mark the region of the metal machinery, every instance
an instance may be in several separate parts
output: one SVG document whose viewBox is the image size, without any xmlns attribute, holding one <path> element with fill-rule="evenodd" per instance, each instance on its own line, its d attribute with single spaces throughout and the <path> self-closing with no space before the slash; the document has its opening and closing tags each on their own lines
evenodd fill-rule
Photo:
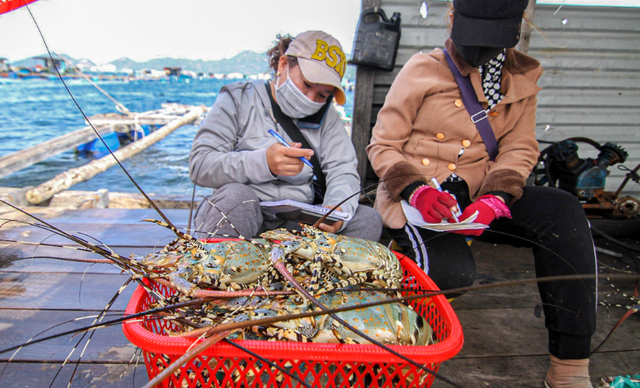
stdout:
<svg viewBox="0 0 640 388">
<path fill-rule="evenodd" d="M 620 196 L 623 189 L 630 179 L 640 184 L 640 177 L 638 173 L 640 164 L 631 170 L 622 165 L 618 166 L 619 170 L 628 171 L 625 178 L 615 193 L 604 191 L 606 178 L 609 174 L 608 168 L 618 163 L 622 163 L 627 159 L 628 153 L 618 145 L 608 142 L 602 145 L 597 142 L 587 138 L 576 137 L 553 143 L 541 152 L 537 167 L 533 172 L 535 185 L 547 185 L 560 188 L 573 194 L 581 201 L 588 217 L 593 218 L 636 218 L 640 213 L 640 200 L 629 196 Z M 583 159 L 578 156 L 578 142 L 588 143 L 600 151 L 597 157 Z"/>
</svg>

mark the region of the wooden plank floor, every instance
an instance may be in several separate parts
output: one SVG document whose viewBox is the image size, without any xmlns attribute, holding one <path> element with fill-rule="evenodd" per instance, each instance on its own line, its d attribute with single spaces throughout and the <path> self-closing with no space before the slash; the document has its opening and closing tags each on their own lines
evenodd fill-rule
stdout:
<svg viewBox="0 0 640 388">
<path fill-rule="evenodd" d="M 88 257 L 88 253 L 60 248 L 4 242 L 0 244 L 0 348 L 4 349 L 25 342 L 38 333 L 50 329 L 46 335 L 89 324 L 91 319 L 73 320 L 93 315 L 101 310 L 127 278 L 116 268 L 106 265 L 92 265 L 39 258 L 43 256 Z M 454 358 L 443 363 L 439 372 L 463 387 L 540 387 L 549 362 L 546 349 L 547 343 L 544 319 L 537 314 L 539 299 L 535 283 L 505 288 L 494 288 L 457 297 L 452 303 L 463 326 L 465 341 L 462 351 Z M 154 224 L 139 222 L 143 218 L 158 218 L 151 210 L 95 209 L 68 211 L 58 209 L 30 208 L 43 218 L 64 230 L 84 233 L 108 245 L 121 255 L 145 254 L 166 244 L 173 237 L 170 231 Z M 123 336 L 120 326 L 96 331 L 75 372 L 72 387 L 140 387 L 148 380 L 142 359 L 137 357 L 136 348 Z M 25 347 L 7 364 L 12 352 L 0 353 L 0 387 L 26 387 L 43 386 L 66 387 L 75 365 L 66 365 L 54 380 L 61 364 L 79 338 L 66 336 Z M 640 314 L 634 314 L 619 327 L 605 345 L 592 358 L 591 374 L 595 385 L 600 377 L 640 373 Z M 478 284 L 490 284 L 502 281 L 533 277 L 533 258 L 528 250 L 473 242 L 472 246 L 478 265 Z M 0 239 L 59 244 L 68 242 L 50 232 L 13 222 L 0 228 Z M 636 271 L 640 263 L 638 256 L 599 239 L 596 244 L 623 253 L 622 259 L 599 254 L 601 272 Z M 628 296 L 610 295 L 614 290 L 611 284 L 629 295 L 633 295 L 634 283 L 627 281 L 608 281 L 601 275 L 599 299 L 608 303 L 628 305 L 632 303 Z M 623 308 L 599 306 L 598 329 L 591 348 L 602 341 L 611 328 L 627 310 Z M 134 289 L 130 285 L 114 303 L 112 313 L 121 315 Z M 188 210 L 169 210 L 166 215 L 181 227 L 186 225 Z M 0 219 L 26 219 L 18 213 L 6 211 Z M 433 387 L 447 387 L 446 383 L 436 382 Z M 71 359 L 76 364 L 77 351 Z"/>
<path fill-rule="evenodd" d="M 96 256 L 81 251 L 45 246 L 5 243 L 0 246 L 0 347 L 4 348 L 25 342 L 35 335 L 59 324 L 65 323 L 48 331 L 47 335 L 89 325 L 94 319 L 73 320 L 83 317 L 89 317 L 102 310 L 128 277 L 115 267 L 108 265 L 92 265 L 39 258 L 14 261 L 15 259 L 47 256 L 87 258 Z M 63 230 L 83 233 L 107 245 L 123 256 L 134 254 L 144 255 L 163 246 L 174 237 L 170 231 L 157 225 L 139 221 L 146 218 L 159 218 L 152 210 L 94 209 L 75 211 L 55 209 L 29 208 L 40 216 Z M 146 370 L 137 348 L 125 338 L 120 325 L 96 331 L 80 362 L 71 387 L 140 387 L 148 381 Z M 80 337 L 65 336 L 25 347 L 7 364 L 12 352 L 0 354 L 0 369 L 5 368 L 0 380 L 0 387 L 32 387 L 47 386 L 54 380 L 53 387 L 66 387 L 76 365 L 66 365 L 55 378 L 62 363 Z M 70 242 L 47 231 L 10 222 L 0 229 L 0 239 L 55 244 Z M 121 317 L 135 287 L 128 286 L 110 309 L 113 318 Z M 165 213 L 179 226 L 185 227 L 189 210 L 169 211 Z M 4 219 L 27 219 L 16 212 L 8 212 L 0 216 Z M 70 360 L 77 361 L 85 339 Z"/>
<path fill-rule="evenodd" d="M 440 372 L 465 387 L 542 387 L 542 381 L 549 366 L 547 332 L 544 326 L 544 316 L 538 313 L 540 302 L 536 284 L 491 289 L 467 294 L 455 299 L 452 304 L 463 327 L 465 342 L 462 351 L 453 359 L 443 363 Z M 633 314 L 614 333 L 605 344 L 591 358 L 590 374 L 595 387 L 601 377 L 640 374 L 640 314 Z M 530 250 L 473 242 L 472 247 L 477 264 L 478 276 L 475 284 L 495 283 L 506 280 L 527 279 L 534 277 L 533 257 Z M 600 239 L 596 239 L 596 246 L 623 253 L 623 257 L 619 259 L 598 253 L 600 278 L 598 301 L 613 304 L 620 303 L 626 306 L 639 303 L 621 295 L 609 295 L 613 290 L 612 284 L 628 295 L 633 295 L 635 284 L 630 281 L 607 281 L 605 274 L 622 270 L 632 270 L 637 274 L 640 263 L 640 254 L 627 251 Z M 602 342 L 617 321 L 627 312 L 627 308 L 599 305 L 597 317 L 597 331 L 592 340 L 592 349 Z M 639 240 L 624 240 L 640 248 Z M 432 387 L 445 387 L 449 384 L 437 382 Z M 640 237 L 640 231 L 635 235 Z"/>
</svg>

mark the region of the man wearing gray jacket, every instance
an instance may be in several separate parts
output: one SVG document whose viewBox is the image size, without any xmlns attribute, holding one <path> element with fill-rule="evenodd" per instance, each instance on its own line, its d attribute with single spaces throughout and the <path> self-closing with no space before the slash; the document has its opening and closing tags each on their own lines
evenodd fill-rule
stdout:
<svg viewBox="0 0 640 388">
<path fill-rule="evenodd" d="M 212 237 L 212 232 L 234 235 L 238 232 L 247 237 L 254 237 L 263 231 L 281 227 L 292 229 L 299 227 L 296 223 L 279 219 L 261 210 L 259 201 L 276 201 L 286 199 L 332 208 L 360 190 L 355 151 L 337 111 L 329 104 L 333 98 L 342 106 L 346 99 L 340 82 L 346 67 L 346 58 L 338 41 L 322 31 L 306 31 L 293 39 L 289 36 L 279 37 L 279 41 L 268 53 L 275 76 L 274 81 L 266 84 L 262 81 L 234 83 L 223 87 L 195 137 L 189 159 L 190 178 L 196 185 L 213 188 L 213 195 L 201 203 L 194 218 L 194 226 L 200 238 Z M 351 220 L 319 225 L 321 230 L 377 241 L 381 235 L 382 223 L 380 215 L 370 207 L 358 206 L 358 194 L 340 205 L 339 210 L 353 215 Z M 282 126 L 282 113 L 295 124 L 312 149 L 302 148 L 300 143 L 293 142 Z M 308 159 L 315 155 L 316 169 L 324 175 L 324 185 L 318 185 Z M 282 145 L 268 130 L 273 131 L 287 142 L 289 146 Z"/>
</svg>

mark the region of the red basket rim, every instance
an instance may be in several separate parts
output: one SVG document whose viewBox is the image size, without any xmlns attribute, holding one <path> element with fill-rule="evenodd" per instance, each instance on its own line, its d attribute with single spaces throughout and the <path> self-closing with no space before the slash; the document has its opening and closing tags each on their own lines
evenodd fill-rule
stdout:
<svg viewBox="0 0 640 388">
<path fill-rule="evenodd" d="M 242 346 L 267 358 L 284 358 L 300 360 L 342 361 L 359 362 L 406 362 L 400 358 L 391 354 L 375 345 L 361 344 L 346 344 L 308 343 L 250 340 L 233 340 Z M 419 363 L 430 363 L 441 362 L 451 358 L 459 352 L 463 344 L 463 334 L 461 325 L 451 306 L 442 294 L 430 297 L 449 332 L 448 337 L 436 344 L 425 346 L 413 346 L 391 345 L 391 349 Z M 198 340 L 193 338 L 171 337 L 154 333 L 146 329 L 139 320 L 123 321 L 123 332 L 132 343 L 145 351 L 167 354 L 184 354 Z M 401 264 L 423 287 L 438 290 L 437 286 L 412 260 L 394 251 Z M 221 342 L 201 353 L 207 356 L 246 357 L 247 353 L 227 343 Z M 125 312 L 125 316 L 140 312 L 146 292 L 142 286 L 138 286 L 131 298 Z"/>
</svg>

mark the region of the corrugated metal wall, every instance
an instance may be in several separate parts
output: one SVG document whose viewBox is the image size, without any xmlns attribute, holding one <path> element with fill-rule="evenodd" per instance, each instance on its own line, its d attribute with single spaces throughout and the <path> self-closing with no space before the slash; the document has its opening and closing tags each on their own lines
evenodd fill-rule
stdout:
<svg viewBox="0 0 640 388">
<path fill-rule="evenodd" d="M 625 165 L 633 169 L 640 161 L 640 8 L 562 6 L 537 4 L 533 23 L 541 29 L 545 36 L 533 29 L 528 53 L 539 60 L 546 71 L 538 84 L 544 89 L 540 92 L 536 130 L 540 141 L 556 141 L 572 137 L 587 137 L 601 143 L 608 141 L 619 143 L 630 154 Z M 376 71 L 371 122 L 373 124 L 391 83 L 401 66 L 415 53 L 421 51 L 427 52 L 436 47 L 441 47 L 448 36 L 445 20 L 449 5 L 442 1 L 428 1 L 428 17 L 423 19 L 419 12 L 422 1 L 382 0 L 382 8 L 390 18 L 392 12 L 401 12 L 402 34 L 395 70 L 391 72 Z M 626 174 L 616 166 L 610 169 L 606 190 L 615 192 Z M 583 158 L 597 156 L 597 151 L 588 144 L 580 143 L 579 155 Z M 640 185 L 630 181 L 625 188 L 624 194 L 640 197 Z"/>
</svg>

